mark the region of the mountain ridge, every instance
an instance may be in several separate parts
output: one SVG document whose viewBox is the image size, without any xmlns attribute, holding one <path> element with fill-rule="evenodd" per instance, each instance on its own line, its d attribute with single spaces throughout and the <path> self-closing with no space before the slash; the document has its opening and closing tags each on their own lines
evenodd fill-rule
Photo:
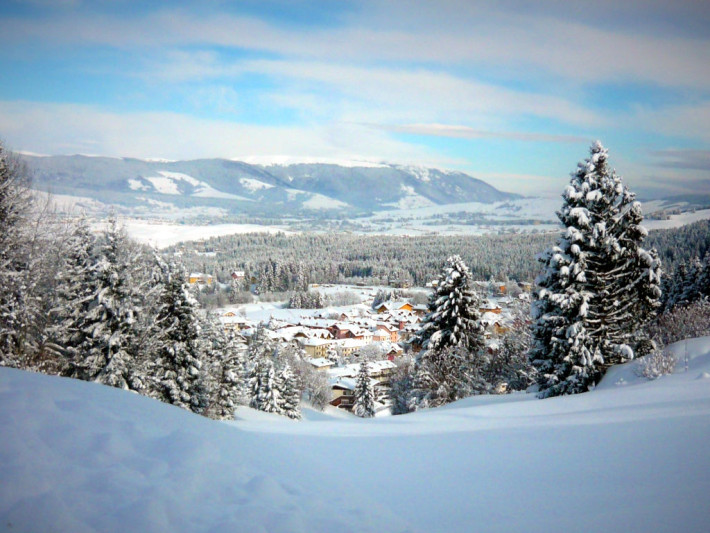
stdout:
<svg viewBox="0 0 710 533">
<path fill-rule="evenodd" d="M 57 193 L 85 196 L 103 201 L 109 196 L 114 203 L 134 205 L 150 200 L 174 203 L 181 206 L 216 206 L 235 213 L 300 214 L 316 211 L 361 212 L 378 211 L 395 207 L 405 208 L 468 202 L 490 203 L 520 198 L 517 194 L 504 192 L 485 182 L 463 172 L 405 165 L 364 163 L 360 166 L 345 166 L 329 162 L 317 163 L 257 164 L 221 158 L 170 161 L 78 155 L 42 156 L 24 154 L 19 156 L 26 162 L 38 188 Z"/>
</svg>

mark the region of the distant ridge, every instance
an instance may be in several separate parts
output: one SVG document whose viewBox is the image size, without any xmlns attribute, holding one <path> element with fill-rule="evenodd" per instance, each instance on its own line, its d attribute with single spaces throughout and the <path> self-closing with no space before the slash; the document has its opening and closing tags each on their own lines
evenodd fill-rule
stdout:
<svg viewBox="0 0 710 533">
<path fill-rule="evenodd" d="M 519 198 L 516 194 L 503 192 L 483 181 L 461 172 L 391 164 L 349 161 L 342 164 L 327 162 L 257 164 L 224 159 L 203 159 L 184 161 L 150 160 L 79 155 L 65 156 L 42 156 L 23 154 L 37 188 L 55 193 L 79 196 L 130 206 L 156 201 L 172 204 L 181 208 L 196 206 L 215 206 L 236 213 L 269 215 L 304 214 L 316 212 L 357 213 L 396 208 L 402 209 L 467 202 L 491 203 Z"/>
</svg>

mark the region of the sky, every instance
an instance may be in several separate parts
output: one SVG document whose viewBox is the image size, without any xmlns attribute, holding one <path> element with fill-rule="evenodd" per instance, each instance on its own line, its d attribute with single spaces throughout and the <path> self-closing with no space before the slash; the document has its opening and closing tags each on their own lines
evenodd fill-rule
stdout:
<svg viewBox="0 0 710 533">
<path fill-rule="evenodd" d="M 526 194 L 559 194 L 594 139 L 600 139 L 609 150 L 611 163 L 637 193 L 645 198 L 710 191 L 710 5 L 705 1 L 557 1 L 367 0 L 317 1 L 305 0 L 185 1 L 95 0 L 2 0 L 0 8 L 3 45 L 0 49 L 0 137 L 9 149 L 42 154 L 82 154 L 171 159 L 218 157 L 262 162 L 307 159 L 389 162 L 462 170 L 501 189 Z"/>
</svg>

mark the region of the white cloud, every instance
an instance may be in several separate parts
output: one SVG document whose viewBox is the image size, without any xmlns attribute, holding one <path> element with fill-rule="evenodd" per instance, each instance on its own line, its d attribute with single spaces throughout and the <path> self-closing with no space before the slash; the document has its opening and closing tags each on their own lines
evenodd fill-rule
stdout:
<svg viewBox="0 0 710 533">
<path fill-rule="evenodd" d="M 445 137 L 474 139 L 485 138 L 494 138 L 521 141 L 538 142 L 590 143 L 591 139 L 586 137 L 567 135 L 560 135 L 529 132 L 507 131 L 493 131 L 479 130 L 460 125 L 434 124 L 405 124 L 403 125 L 373 125 L 373 127 L 395 132 Z"/>
<path fill-rule="evenodd" d="M 77 15 L 40 20 L 5 19 L 7 41 L 30 40 L 87 44 L 98 43 L 127 48 L 198 45 L 215 45 L 271 52 L 283 57 L 329 61 L 400 61 L 431 62 L 442 65 L 483 65 L 509 70 L 512 78 L 536 77 L 541 71 L 556 74 L 574 83 L 621 80 L 651 82 L 667 86 L 707 87 L 710 82 L 709 56 L 710 40 L 706 37 L 683 37 L 675 35 L 639 32 L 630 22 L 624 27 L 608 28 L 586 23 L 583 17 L 563 19 L 543 12 L 520 12 L 515 8 L 475 2 L 371 2 L 337 27 L 310 28 L 306 33 L 300 28 L 273 25 L 254 17 L 221 14 L 200 15 L 183 10 L 164 10 L 139 18 L 121 18 L 102 15 Z"/>
<path fill-rule="evenodd" d="M 267 156 L 276 154 L 296 157 L 305 155 L 337 159 L 375 159 L 444 165 L 452 163 L 450 159 L 440 157 L 426 148 L 392 140 L 385 132 L 378 133 L 367 127 L 355 124 L 336 123 L 298 127 L 274 127 L 204 119 L 174 113 L 154 112 L 115 113 L 93 106 L 70 104 L 46 104 L 30 102 L 0 102 L 0 121 L 3 125 L 3 135 L 9 147 L 19 150 L 56 154 L 85 153 L 146 158 L 186 159 L 202 157 L 244 158 L 251 156 Z"/>
</svg>

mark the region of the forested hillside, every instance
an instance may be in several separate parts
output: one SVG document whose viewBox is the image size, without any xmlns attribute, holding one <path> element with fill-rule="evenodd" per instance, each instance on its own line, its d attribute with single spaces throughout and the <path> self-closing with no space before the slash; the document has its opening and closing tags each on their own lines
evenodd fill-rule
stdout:
<svg viewBox="0 0 710 533">
<path fill-rule="evenodd" d="M 232 269 L 242 269 L 258 280 L 267 275 L 276 278 L 274 289 L 291 290 L 293 275 L 299 268 L 307 271 L 310 282 L 327 283 L 361 280 L 367 283 L 397 279 L 417 285 L 423 285 L 436 277 L 445 258 L 457 254 L 466 262 L 474 279 L 488 279 L 492 276 L 499 280 L 512 279 L 532 282 L 539 273 L 539 266 L 534 257 L 555 241 L 557 233 L 545 234 L 470 236 L 434 236 L 418 237 L 396 236 L 364 236 L 348 234 L 307 234 L 291 235 L 245 234 L 212 238 L 204 242 L 188 243 L 168 249 L 168 254 L 183 250 L 182 259 L 188 269 L 207 272 L 226 282 Z M 697 256 L 702 258 L 710 247 L 710 221 L 705 220 L 675 229 L 650 231 L 647 241 L 649 248 L 657 248 L 665 272 L 673 272 L 677 264 Z M 196 255 L 195 251 L 216 253 L 208 255 Z"/>
</svg>

